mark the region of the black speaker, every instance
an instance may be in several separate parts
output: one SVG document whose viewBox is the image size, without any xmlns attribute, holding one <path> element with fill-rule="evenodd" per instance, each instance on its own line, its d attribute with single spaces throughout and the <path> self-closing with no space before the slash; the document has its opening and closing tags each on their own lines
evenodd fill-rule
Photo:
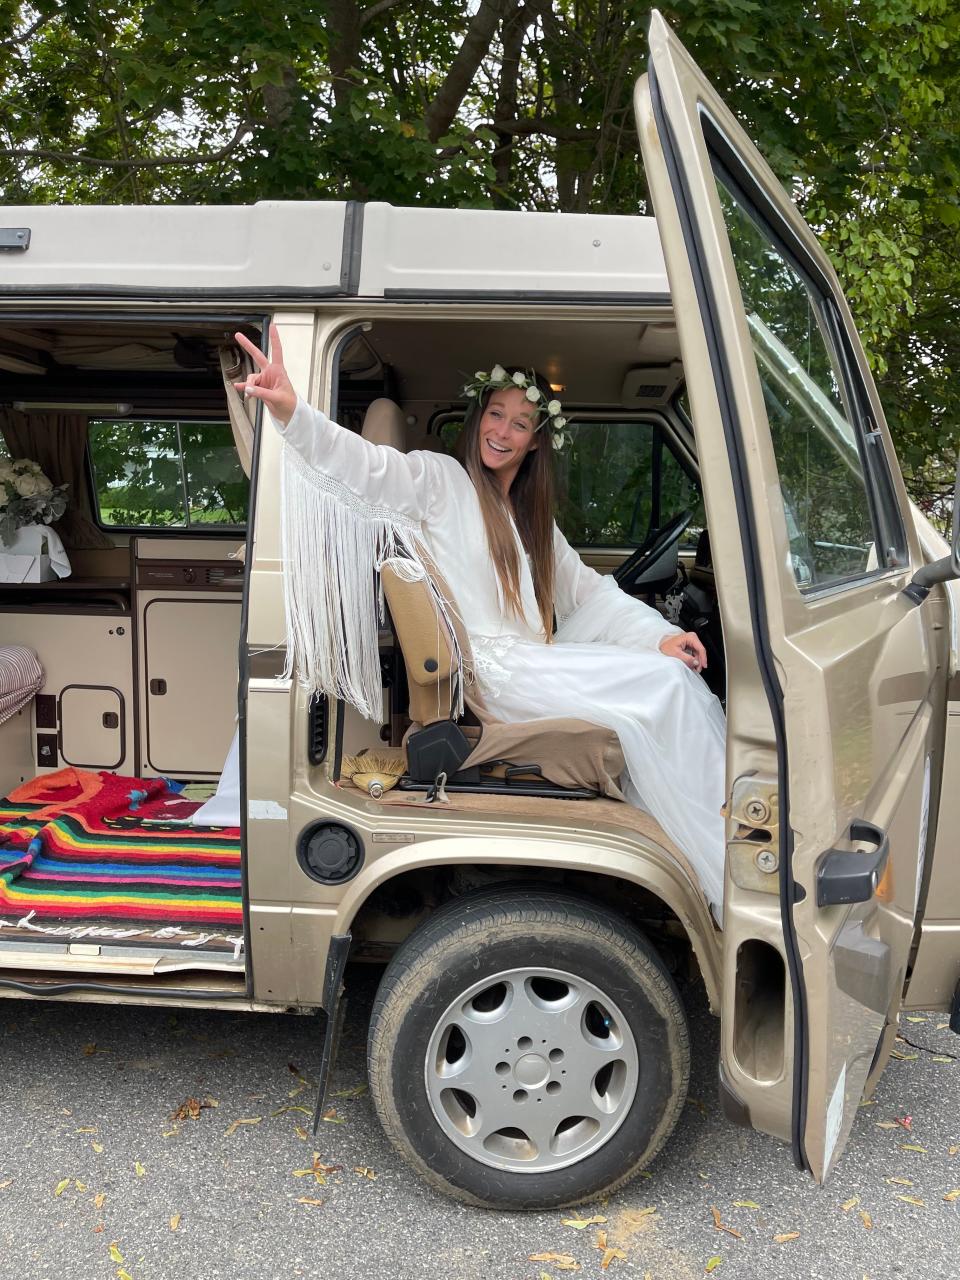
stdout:
<svg viewBox="0 0 960 1280">
<path fill-rule="evenodd" d="M 311 824 L 300 833 L 297 846 L 298 863 L 306 874 L 319 883 L 335 885 L 345 883 L 355 876 L 362 866 L 364 859 L 364 846 L 358 834 L 344 824 L 332 822 L 316 822 Z"/>
</svg>

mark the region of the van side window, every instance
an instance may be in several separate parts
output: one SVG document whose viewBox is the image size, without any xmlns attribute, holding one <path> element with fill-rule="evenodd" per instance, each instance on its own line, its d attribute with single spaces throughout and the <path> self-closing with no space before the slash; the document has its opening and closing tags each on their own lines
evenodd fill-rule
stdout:
<svg viewBox="0 0 960 1280">
<path fill-rule="evenodd" d="M 683 541 L 693 547 L 704 524 L 703 498 L 696 480 L 682 465 L 670 447 L 665 430 L 654 422 L 593 420 L 576 417 L 572 430 L 572 442 L 556 457 L 561 498 L 557 520 L 566 539 L 575 547 L 637 547 L 678 512 L 693 509 L 694 517 Z"/>
<path fill-rule="evenodd" d="M 90 420 L 88 442 L 98 519 L 102 526 L 125 528 L 182 528 L 196 531 L 207 528 L 244 528 L 247 518 L 249 482 L 242 470 L 228 421 L 140 420 Z"/>
<path fill-rule="evenodd" d="M 885 566 L 873 492 L 865 462 L 866 441 L 857 426 L 834 343 L 830 339 L 829 302 L 817 292 L 751 214 L 745 202 L 718 177 L 718 189 L 743 298 L 778 467 L 794 575 L 800 590 L 810 590 L 861 577 Z"/>
</svg>

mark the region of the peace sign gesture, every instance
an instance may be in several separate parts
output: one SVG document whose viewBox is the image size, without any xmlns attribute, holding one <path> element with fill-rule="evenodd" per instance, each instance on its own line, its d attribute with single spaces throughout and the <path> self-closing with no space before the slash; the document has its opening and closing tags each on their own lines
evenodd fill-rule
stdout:
<svg viewBox="0 0 960 1280">
<path fill-rule="evenodd" d="M 244 381 L 234 383 L 235 388 L 246 396 L 253 396 L 262 400 L 273 416 L 281 425 L 286 426 L 295 411 L 297 400 L 297 394 L 288 377 L 283 362 L 283 352 L 276 324 L 271 323 L 269 327 L 270 348 L 272 359 L 270 359 L 242 333 L 238 332 L 234 335 L 236 341 L 253 360 L 257 367 L 257 372 L 249 374 Z"/>
</svg>

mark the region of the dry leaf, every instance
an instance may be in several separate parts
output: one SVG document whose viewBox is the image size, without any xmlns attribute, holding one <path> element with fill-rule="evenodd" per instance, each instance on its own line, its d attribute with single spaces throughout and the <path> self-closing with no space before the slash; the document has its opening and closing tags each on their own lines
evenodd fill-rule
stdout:
<svg viewBox="0 0 960 1280">
<path fill-rule="evenodd" d="M 626 1253 L 622 1250 L 611 1246 L 609 1246 L 604 1249 L 600 1264 L 601 1269 L 605 1270 L 609 1268 L 611 1262 L 615 1260 L 622 1260 L 626 1261 L 627 1257 Z"/>
<path fill-rule="evenodd" d="M 162 1135 L 165 1139 L 170 1137 L 177 1136 L 179 1132 L 179 1128 L 176 1126 L 169 1130 L 163 1131 Z"/>
<path fill-rule="evenodd" d="M 855 1195 L 840 1205 L 842 1211 L 846 1213 L 857 1206 L 860 1202 L 859 1197 Z"/>
<path fill-rule="evenodd" d="M 363 1166 L 354 1167 L 354 1172 L 364 1178 L 371 1180 L 376 1180 L 377 1176 L 376 1172 L 371 1167 Z"/>
<path fill-rule="evenodd" d="M 715 1229 L 719 1231 L 725 1232 L 738 1239 L 742 1239 L 742 1233 L 735 1229 L 724 1224 L 717 1206 L 710 1206 L 711 1212 L 713 1216 Z"/>
<path fill-rule="evenodd" d="M 297 1137 L 305 1141 L 309 1140 L 309 1135 L 306 1129 L 298 1125 L 294 1127 L 294 1131 Z"/>
<path fill-rule="evenodd" d="M 582 1230 L 593 1225 L 606 1223 L 608 1219 L 604 1216 L 596 1215 L 589 1218 L 565 1218 L 561 1219 L 561 1224 L 578 1230 Z"/>
<path fill-rule="evenodd" d="M 879 1127 L 883 1129 L 895 1129 L 900 1127 L 897 1121 L 881 1121 L 876 1123 L 876 1127 Z"/>
<path fill-rule="evenodd" d="M 206 1096 L 203 1100 L 201 1105 L 205 1108 L 209 1108 L 214 1109 L 218 1108 L 220 1104 L 218 1099 L 208 1096 Z"/>
<path fill-rule="evenodd" d="M 188 1119 L 199 1119 L 201 1107 L 200 1101 L 196 1098 L 191 1097 L 181 1104 L 173 1114 L 171 1119 L 175 1121 L 185 1121 Z"/>
<path fill-rule="evenodd" d="M 335 1108 L 328 1108 L 323 1114 L 322 1118 L 324 1122 L 339 1124 L 345 1124 L 345 1119 L 337 1115 Z"/>
<path fill-rule="evenodd" d="M 82 1181 L 74 1179 L 74 1184 L 75 1188 L 78 1192 L 82 1192 L 86 1191 L 87 1187 Z"/>
<path fill-rule="evenodd" d="M 359 1084 L 355 1086 L 334 1092 L 330 1096 L 337 1098 L 357 1098 L 367 1093 L 368 1089 L 368 1084 Z"/>
<path fill-rule="evenodd" d="M 950 1202 L 960 1200 L 960 1188 L 958 1188 L 950 1191 L 943 1196 L 943 1201 Z"/>
<path fill-rule="evenodd" d="M 96 1141 L 91 1143 L 92 1150 L 97 1154 L 103 1154 L 104 1150 L 104 1145 Z"/>
<path fill-rule="evenodd" d="M 260 1123 L 264 1117 L 261 1116 L 236 1119 L 230 1124 L 225 1132 L 225 1136 L 231 1136 L 237 1131 L 240 1126 L 252 1125 Z"/>
<path fill-rule="evenodd" d="M 873 1221 L 870 1213 L 865 1210 L 861 1209 L 859 1213 L 864 1229 L 869 1230 L 873 1229 Z"/>
<path fill-rule="evenodd" d="M 799 1238 L 801 1232 L 788 1232 L 774 1236 L 774 1242 L 779 1243 L 785 1243 Z"/>
<path fill-rule="evenodd" d="M 960 1145 L 953 1145 L 948 1148 L 948 1155 L 952 1157 L 957 1155 L 960 1151 Z"/>
<path fill-rule="evenodd" d="M 907 1016 L 906 1021 L 916 1024 L 925 1023 L 929 1020 L 925 1017 L 921 1016 Z"/>
<path fill-rule="evenodd" d="M 297 1203 L 312 1206 L 319 1206 L 323 1204 L 323 1200 L 314 1198 L 304 1197 L 297 1197 Z"/>
<path fill-rule="evenodd" d="M 134 1165 L 135 1174 L 138 1178 L 142 1178 L 146 1174 L 146 1169 L 139 1160 Z"/>
<path fill-rule="evenodd" d="M 97 1132 L 97 1126 L 84 1126 L 76 1129 L 75 1132 L 79 1134 L 92 1134 Z"/>
<path fill-rule="evenodd" d="M 956 1061 L 955 1058 L 948 1055 L 935 1054 L 931 1056 L 930 1060 L 939 1063 L 950 1063 Z"/>
<path fill-rule="evenodd" d="M 82 1049 L 83 1056 L 93 1056 L 97 1051 L 97 1047 L 95 1043 L 89 1043 L 84 1045 Z"/>
<path fill-rule="evenodd" d="M 101 1192 L 95 1195 L 93 1202 L 94 1205 L 98 1210 L 102 1208 L 107 1198 L 105 1193 Z"/>
<path fill-rule="evenodd" d="M 896 1050 L 892 1050 L 890 1056 L 898 1060 L 909 1061 L 917 1060 L 919 1056 L 917 1053 L 906 1053 Z"/>
<path fill-rule="evenodd" d="M 900 1200 L 918 1207 L 926 1207 L 925 1202 L 921 1199 L 914 1196 L 904 1194 L 900 1194 L 896 1197 Z"/>
<path fill-rule="evenodd" d="M 761 1206 L 757 1203 L 751 1200 L 740 1200 L 733 1202 L 735 1207 L 744 1208 L 754 1210 L 760 1210 Z"/>
<path fill-rule="evenodd" d="M 927 1149 L 917 1144 L 900 1144 L 903 1150 L 924 1154 L 928 1154 Z"/>
<path fill-rule="evenodd" d="M 708 1260 L 705 1267 L 705 1272 L 709 1274 L 713 1272 L 724 1263 L 722 1257 L 715 1255 Z"/>
<path fill-rule="evenodd" d="M 55 1196 L 60 1196 L 66 1188 L 70 1185 L 71 1179 L 69 1178 L 63 1178 L 58 1183 L 55 1189 Z"/>
<path fill-rule="evenodd" d="M 132 1280 L 132 1278 L 128 1272 L 122 1268 L 119 1268 L 116 1274 L 117 1280 Z"/>
<path fill-rule="evenodd" d="M 113 1262 L 117 1264 L 122 1264 L 124 1260 L 123 1256 L 119 1249 L 117 1240 L 110 1243 L 109 1250 L 110 1256 Z"/>
<path fill-rule="evenodd" d="M 181 1213 L 174 1213 L 169 1220 L 169 1226 L 171 1231 L 176 1231 L 180 1225 L 181 1219 Z"/>
<path fill-rule="evenodd" d="M 101 1233 L 105 1230 L 105 1226 L 103 1223 L 99 1223 L 92 1229 L 93 1233 Z"/>
<path fill-rule="evenodd" d="M 13 1180 L 11 1177 L 0 1182 L 0 1190 L 4 1190 L 12 1185 Z"/>
<path fill-rule="evenodd" d="M 581 1269 L 579 1262 L 569 1254 L 553 1252 L 546 1252 L 529 1255 L 528 1260 L 534 1262 L 545 1262 L 553 1265 L 560 1270 L 577 1270 Z"/>
</svg>

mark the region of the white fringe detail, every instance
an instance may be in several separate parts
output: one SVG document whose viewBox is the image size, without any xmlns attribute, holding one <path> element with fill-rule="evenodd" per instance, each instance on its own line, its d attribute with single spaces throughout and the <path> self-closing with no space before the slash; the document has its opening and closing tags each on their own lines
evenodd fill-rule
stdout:
<svg viewBox="0 0 960 1280">
<path fill-rule="evenodd" d="M 294 677 L 309 693 L 321 693 L 350 703 L 366 718 L 380 722 L 384 711 L 379 649 L 379 624 L 384 616 L 383 595 L 376 575 L 384 562 L 402 560 L 416 577 L 430 578 L 423 563 L 422 531 L 418 522 L 386 506 L 365 502 L 340 481 L 307 464 L 295 450 L 285 445 L 283 451 L 281 502 L 281 538 L 287 643 L 284 678 Z M 433 588 L 439 607 L 446 617 L 447 604 Z M 462 691 L 457 695 L 462 709 Z"/>
</svg>

